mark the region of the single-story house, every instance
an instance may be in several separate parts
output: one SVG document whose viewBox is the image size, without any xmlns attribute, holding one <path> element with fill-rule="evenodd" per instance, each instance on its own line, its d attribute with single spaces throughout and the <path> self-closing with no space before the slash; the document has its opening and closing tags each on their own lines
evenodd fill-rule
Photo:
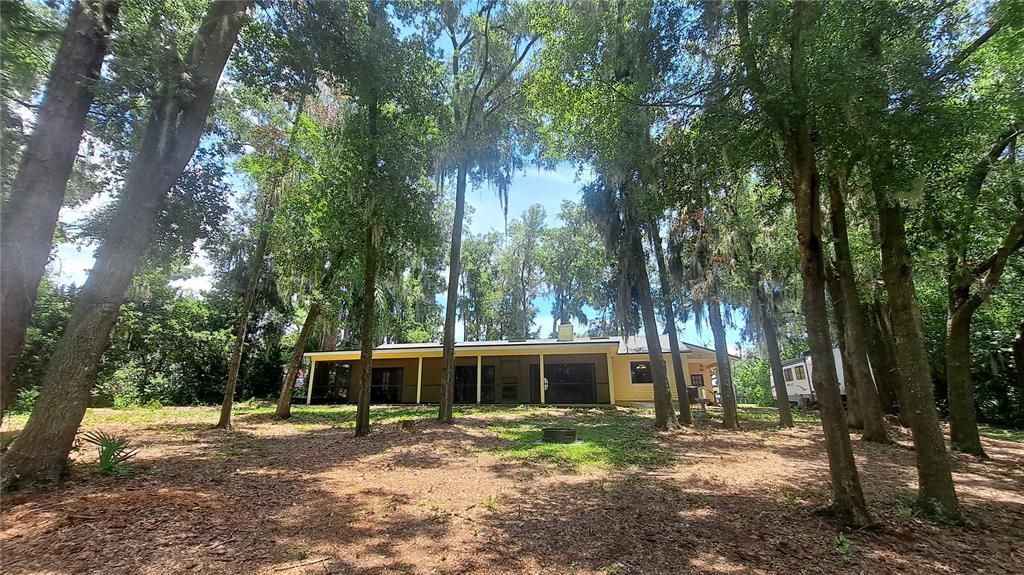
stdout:
<svg viewBox="0 0 1024 575">
<path fill-rule="evenodd" d="M 650 362 L 645 339 L 641 337 L 574 337 L 570 329 L 561 331 L 558 339 L 541 339 L 456 342 L 455 347 L 455 404 L 493 404 L 632 405 L 652 403 L 654 398 Z M 375 404 L 439 403 L 442 354 L 441 343 L 382 344 L 374 350 L 370 401 Z M 296 402 L 337 404 L 355 401 L 355 390 L 361 375 L 359 350 L 333 350 L 307 353 L 310 378 L 295 387 Z M 715 403 L 711 380 L 716 363 L 715 350 L 679 342 L 690 402 Z M 667 336 L 661 336 L 672 396 L 676 400 L 676 389 Z"/>
</svg>

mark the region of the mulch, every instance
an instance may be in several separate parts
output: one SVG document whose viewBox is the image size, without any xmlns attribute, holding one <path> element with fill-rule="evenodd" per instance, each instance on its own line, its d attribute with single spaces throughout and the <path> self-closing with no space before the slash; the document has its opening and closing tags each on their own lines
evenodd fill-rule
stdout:
<svg viewBox="0 0 1024 575">
<path fill-rule="evenodd" d="M 722 573 L 784 574 L 881 573 L 1024 573 L 1024 444 L 985 439 L 989 461 L 954 454 L 955 481 L 968 522 L 956 527 L 917 518 L 907 504 L 916 490 L 913 450 L 905 434 L 893 447 L 853 442 L 862 484 L 877 525 L 857 531 L 845 531 L 818 511 L 828 504 L 827 467 L 820 429 L 808 425 L 785 431 L 750 423 L 741 431 L 724 431 L 710 424 L 659 435 L 659 447 L 669 454 L 667 464 L 649 468 L 577 471 L 548 464 L 503 460 L 492 452 L 507 443 L 487 429 L 487 413 L 459 420 L 453 427 L 419 422 L 410 431 L 391 424 L 376 426 L 369 438 L 355 439 L 350 428 L 241 419 L 235 431 L 217 431 L 201 424 L 176 422 L 170 409 L 168 420 L 136 427 L 102 426 L 106 431 L 129 432 L 141 447 L 136 474 L 112 479 L 92 472 L 92 453 L 83 449 L 70 479 L 58 489 L 16 492 L 3 497 L 0 524 L 0 569 L 3 573 L 106 574 L 222 573 L 301 574 L 635 574 Z"/>
</svg>

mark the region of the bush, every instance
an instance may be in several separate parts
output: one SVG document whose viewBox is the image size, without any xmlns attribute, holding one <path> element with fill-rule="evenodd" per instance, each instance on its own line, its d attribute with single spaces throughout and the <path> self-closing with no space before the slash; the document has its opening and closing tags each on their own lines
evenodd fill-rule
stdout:
<svg viewBox="0 0 1024 575">
<path fill-rule="evenodd" d="M 31 412 L 38 398 L 40 391 L 39 387 L 31 386 L 18 390 L 16 400 L 11 407 L 11 413 L 27 414 Z"/>
<path fill-rule="evenodd" d="M 747 402 L 766 407 L 774 406 L 775 402 L 770 389 L 770 370 L 767 360 L 760 358 L 754 358 L 740 361 L 735 364 L 733 376 L 735 386 L 738 394 L 743 394 Z"/>
<path fill-rule="evenodd" d="M 138 450 L 129 447 L 130 442 L 129 438 L 98 432 L 90 432 L 83 435 L 83 441 L 97 446 L 99 450 L 99 457 L 98 461 L 101 473 L 108 475 L 122 475 L 131 471 L 131 466 L 127 462 L 138 454 Z"/>
</svg>

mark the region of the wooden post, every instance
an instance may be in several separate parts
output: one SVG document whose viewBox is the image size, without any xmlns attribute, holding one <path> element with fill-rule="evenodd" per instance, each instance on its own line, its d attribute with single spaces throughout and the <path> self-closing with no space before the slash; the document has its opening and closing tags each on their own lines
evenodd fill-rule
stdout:
<svg viewBox="0 0 1024 575">
<path fill-rule="evenodd" d="M 310 406 L 313 391 L 313 387 L 315 371 L 316 361 L 311 358 L 311 361 L 308 379 L 306 404 Z"/>
<path fill-rule="evenodd" d="M 682 359 L 683 375 L 685 379 L 683 387 L 688 392 L 689 387 L 693 386 L 689 369 L 689 364 L 684 355 Z M 696 399 L 700 403 L 703 399 L 703 390 L 700 390 Z"/>
<path fill-rule="evenodd" d="M 478 355 L 477 360 L 477 384 L 476 403 L 479 404 L 481 403 L 482 393 L 482 356 Z"/>
<path fill-rule="evenodd" d="M 615 391 L 613 363 L 611 354 L 606 354 L 606 364 L 608 377 L 609 391 L 609 400 L 611 405 L 615 405 Z"/>
<path fill-rule="evenodd" d="M 417 377 L 416 386 L 416 403 L 421 403 L 422 379 L 422 374 L 423 358 L 421 355 L 418 359 Z"/>
<path fill-rule="evenodd" d="M 544 358 L 544 354 L 539 354 L 539 362 L 540 396 L 540 403 L 545 405 L 545 379 Z"/>
</svg>

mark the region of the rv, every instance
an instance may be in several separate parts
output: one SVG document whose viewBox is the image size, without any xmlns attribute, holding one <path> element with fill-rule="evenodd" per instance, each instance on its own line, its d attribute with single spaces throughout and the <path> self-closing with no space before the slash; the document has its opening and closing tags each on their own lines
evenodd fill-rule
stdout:
<svg viewBox="0 0 1024 575">
<path fill-rule="evenodd" d="M 815 393 L 811 381 L 812 360 L 809 354 L 802 357 L 789 360 L 783 362 L 783 373 L 789 401 L 793 406 L 810 407 L 815 406 L 816 400 Z M 841 397 L 845 398 L 846 394 L 842 358 L 838 348 L 833 348 L 833 354 Z M 773 398 L 776 397 L 774 382 L 774 377 L 770 376 L 770 387 Z"/>
</svg>

